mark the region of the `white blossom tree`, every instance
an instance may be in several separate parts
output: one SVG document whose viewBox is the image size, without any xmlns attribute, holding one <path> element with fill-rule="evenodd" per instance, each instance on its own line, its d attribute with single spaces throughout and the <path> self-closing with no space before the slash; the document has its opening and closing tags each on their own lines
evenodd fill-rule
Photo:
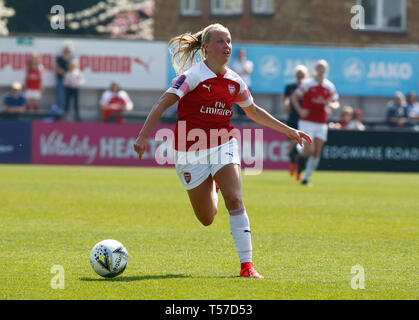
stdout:
<svg viewBox="0 0 419 320">
<path fill-rule="evenodd" d="M 154 12 L 155 0 L 103 0 L 88 8 L 75 12 L 66 13 L 65 18 L 67 26 L 73 30 L 88 28 L 93 28 L 99 33 L 108 34 L 113 38 L 125 38 L 151 40 L 153 39 L 153 20 L 152 16 Z M 149 18 L 143 18 L 137 12 L 141 12 Z"/>
<path fill-rule="evenodd" d="M 5 36 L 9 35 L 9 31 L 7 27 L 8 19 L 9 18 L 15 15 L 15 10 L 12 8 L 8 8 L 5 6 L 5 2 L 4 0 L 0 0 L 0 36 Z"/>
</svg>

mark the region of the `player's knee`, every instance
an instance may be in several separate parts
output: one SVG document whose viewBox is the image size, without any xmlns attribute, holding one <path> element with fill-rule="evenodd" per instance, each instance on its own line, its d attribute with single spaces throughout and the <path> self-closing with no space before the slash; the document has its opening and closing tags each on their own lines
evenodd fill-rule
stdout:
<svg viewBox="0 0 419 320">
<path fill-rule="evenodd" d="M 315 149 L 313 156 L 316 157 L 321 157 L 322 151 L 322 147 L 319 147 Z"/>
<path fill-rule="evenodd" d="M 223 195 L 226 207 L 230 210 L 231 208 L 233 209 L 243 207 L 243 203 L 242 198 L 240 194 L 232 194 L 224 196 L 225 195 Z"/>
<path fill-rule="evenodd" d="M 213 217 L 208 217 L 200 219 L 201 224 L 206 227 L 206 226 L 210 226 L 213 223 L 214 219 L 215 216 L 211 216 Z"/>
<path fill-rule="evenodd" d="M 198 216 L 198 220 L 200 221 L 203 226 L 209 226 L 213 223 L 215 216 L 217 213 L 217 209 L 215 208 L 209 212 L 205 212 L 205 214 L 202 214 Z"/>
<path fill-rule="evenodd" d="M 312 148 L 308 147 L 307 149 L 306 147 L 304 152 L 306 156 L 314 156 L 315 152 L 316 151 Z"/>
<path fill-rule="evenodd" d="M 201 221 L 201 224 L 205 227 L 210 226 L 212 224 L 213 220 L 213 219 L 211 220 L 207 220 Z"/>
</svg>

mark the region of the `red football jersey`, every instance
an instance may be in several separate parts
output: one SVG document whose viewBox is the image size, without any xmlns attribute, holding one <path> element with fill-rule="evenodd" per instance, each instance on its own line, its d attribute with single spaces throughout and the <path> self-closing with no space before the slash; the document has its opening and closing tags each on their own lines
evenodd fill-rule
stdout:
<svg viewBox="0 0 419 320">
<path fill-rule="evenodd" d="M 27 70 L 26 77 L 26 83 L 25 85 L 26 89 L 33 90 L 39 90 L 41 89 L 41 85 L 42 73 L 41 68 L 31 68 Z"/>
<path fill-rule="evenodd" d="M 119 92 L 115 93 L 107 89 L 102 95 L 100 102 L 101 105 L 106 105 L 114 104 L 118 106 L 118 109 L 109 109 L 102 112 L 102 121 L 108 121 L 111 115 L 116 114 L 123 114 L 127 104 L 132 102 L 125 90 L 120 90 Z M 125 120 L 122 118 L 117 118 L 113 121 L 121 123 Z"/>
<path fill-rule="evenodd" d="M 307 117 L 301 117 L 298 119 L 319 123 L 327 123 L 327 115 L 325 107 L 330 101 L 337 101 L 339 97 L 336 91 L 336 89 L 333 83 L 327 79 L 324 79 L 322 83 L 318 83 L 316 79 L 312 78 L 303 82 L 297 90 L 297 94 L 298 93 L 303 96 L 303 102 L 302 109 L 306 109 L 310 111 Z"/>
<path fill-rule="evenodd" d="M 244 108 L 253 105 L 253 99 L 245 83 L 235 72 L 230 69 L 223 75 L 215 73 L 209 69 L 205 63 L 201 61 L 181 75 L 174 79 L 170 87 L 166 92 L 178 95 L 180 98 L 178 105 L 177 123 L 175 131 L 175 149 L 181 151 L 190 151 L 193 145 L 193 150 L 211 148 L 219 145 L 227 141 L 232 138 L 229 134 L 233 128 L 231 125 L 231 118 L 233 114 L 232 106 L 236 103 Z"/>
</svg>

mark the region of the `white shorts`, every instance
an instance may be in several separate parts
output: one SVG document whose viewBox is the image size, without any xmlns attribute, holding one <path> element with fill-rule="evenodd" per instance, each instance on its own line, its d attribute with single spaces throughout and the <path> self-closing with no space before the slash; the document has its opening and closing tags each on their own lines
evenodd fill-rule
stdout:
<svg viewBox="0 0 419 320">
<path fill-rule="evenodd" d="M 42 96 L 40 91 L 39 90 L 35 90 L 27 89 L 25 92 L 25 98 L 27 99 L 31 99 L 40 100 L 41 96 Z"/>
<path fill-rule="evenodd" d="M 216 172 L 226 165 L 232 163 L 240 165 L 241 163 L 237 139 L 233 138 L 229 142 L 213 148 L 197 151 L 184 152 L 175 150 L 175 165 L 178 176 L 186 190 L 190 190 L 202 184 L 208 177 L 210 175 L 214 176 Z"/>
<path fill-rule="evenodd" d="M 303 120 L 299 120 L 298 125 L 298 129 L 305 132 L 306 133 L 313 139 L 317 138 L 325 142 L 327 141 L 328 129 L 328 128 L 327 124 L 319 123 Z"/>
</svg>

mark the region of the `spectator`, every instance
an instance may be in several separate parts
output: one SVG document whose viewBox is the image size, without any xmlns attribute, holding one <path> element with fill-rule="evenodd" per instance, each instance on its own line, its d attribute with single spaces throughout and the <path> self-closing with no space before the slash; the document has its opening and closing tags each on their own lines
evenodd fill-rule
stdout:
<svg viewBox="0 0 419 320">
<path fill-rule="evenodd" d="M 6 119 L 17 119 L 19 114 L 24 113 L 26 109 L 26 100 L 22 92 L 22 85 L 18 82 L 13 82 L 11 89 L 11 93 L 7 93 L 4 99 L 3 104 L 3 111 L 6 115 Z"/>
<path fill-rule="evenodd" d="M 406 101 L 405 97 L 402 93 L 398 91 L 395 95 L 394 99 L 388 103 L 387 114 L 387 122 L 390 126 L 395 127 L 400 127 L 398 128 L 404 127 L 406 126 L 408 122 L 407 113 Z"/>
<path fill-rule="evenodd" d="M 412 92 L 409 93 L 407 99 L 407 114 L 409 119 L 419 119 L 419 102 L 417 102 L 416 93 L 412 91 Z"/>
<path fill-rule="evenodd" d="M 131 111 L 133 108 L 133 104 L 131 100 L 126 91 L 122 90 L 117 82 L 112 82 L 109 90 L 106 90 L 102 95 L 100 101 L 100 105 L 102 112 L 102 120 L 108 122 L 112 121 L 115 122 L 120 123 L 124 122 L 123 117 L 116 117 L 112 119 L 111 115 L 122 115 L 126 111 Z"/>
<path fill-rule="evenodd" d="M 416 93 L 412 91 L 408 94 L 407 99 L 407 115 L 410 127 L 415 131 L 419 131 L 419 103 L 416 98 Z"/>
<path fill-rule="evenodd" d="M 254 68 L 253 62 L 247 59 L 246 50 L 242 48 L 238 50 L 237 54 L 237 58 L 233 61 L 231 67 L 244 81 L 250 90 L 251 86 L 251 74 L 253 71 L 253 66 Z"/>
<path fill-rule="evenodd" d="M 63 50 L 62 55 L 58 56 L 56 60 L 55 70 L 56 74 L 56 104 L 60 110 L 64 110 L 65 94 L 65 89 L 63 81 L 66 73 L 69 69 L 69 65 L 72 59 L 72 52 L 73 50 L 71 45 L 66 45 Z"/>
<path fill-rule="evenodd" d="M 250 91 L 251 89 L 251 74 L 253 71 L 254 66 L 253 62 L 247 59 L 246 50 L 242 48 L 238 50 L 236 59 L 234 59 L 231 65 L 231 69 L 237 73 L 242 79 L 246 84 L 248 87 Z M 244 112 L 241 108 L 236 105 L 233 106 L 235 110 L 239 116 L 240 117 L 244 117 L 245 113 Z"/>
<path fill-rule="evenodd" d="M 39 56 L 37 53 L 33 53 L 29 59 L 28 67 L 26 73 L 25 85 L 26 89 L 25 93 L 25 97 L 27 101 L 26 109 L 29 111 L 33 110 L 33 111 L 37 112 L 39 108 L 39 101 L 42 95 L 42 74 L 43 68 L 39 61 Z"/>
<path fill-rule="evenodd" d="M 342 109 L 342 111 L 339 118 L 339 122 L 341 127 L 341 129 L 346 129 L 347 125 L 349 124 L 353 117 L 353 112 L 354 114 L 353 108 L 350 106 L 344 106 Z"/>
<path fill-rule="evenodd" d="M 339 116 L 338 122 L 332 122 L 328 123 L 328 127 L 331 129 L 339 129 L 337 130 L 343 129 L 341 130 L 346 129 L 347 125 L 349 124 L 353 117 L 353 112 L 354 114 L 353 108 L 350 106 L 344 106 L 340 115 Z"/>
<path fill-rule="evenodd" d="M 75 121 L 81 121 L 79 113 L 79 88 L 85 81 L 83 74 L 80 70 L 77 60 L 73 59 L 70 64 L 69 71 L 65 74 L 63 82 L 66 90 L 65 101 L 65 107 L 64 111 L 66 116 L 70 115 L 69 114 L 70 106 L 70 101 L 73 100 L 74 109 L 75 115 Z"/>
<path fill-rule="evenodd" d="M 365 131 L 366 128 L 364 124 L 363 123 L 363 113 L 362 109 L 358 108 L 355 108 L 353 111 L 353 116 L 351 121 L 347 124 L 346 129 L 349 130 Z"/>
</svg>

